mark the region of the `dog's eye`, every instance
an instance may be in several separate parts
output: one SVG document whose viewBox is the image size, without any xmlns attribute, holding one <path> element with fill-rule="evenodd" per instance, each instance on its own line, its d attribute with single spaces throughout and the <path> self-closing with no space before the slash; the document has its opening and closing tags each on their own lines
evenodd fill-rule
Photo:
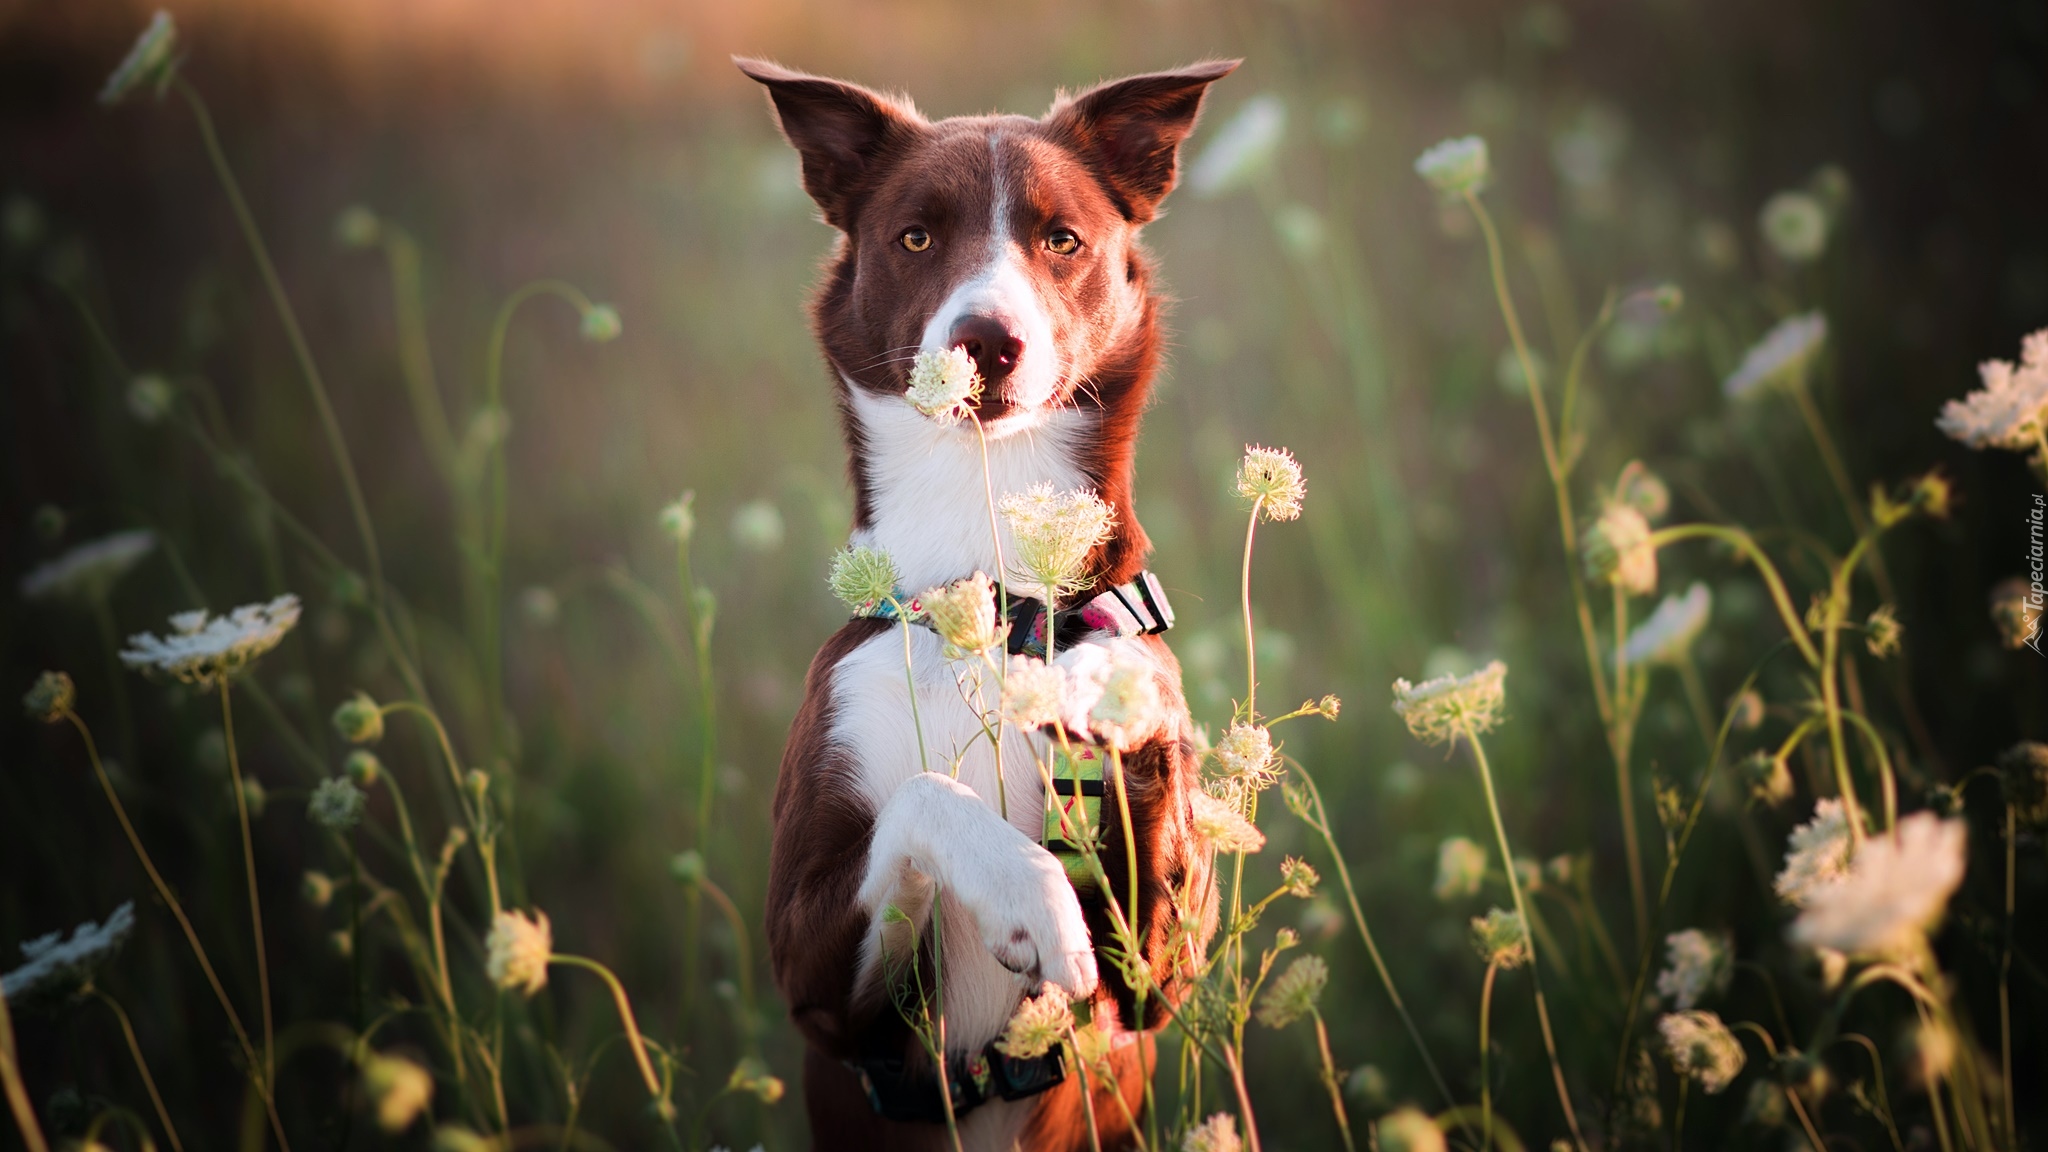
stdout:
<svg viewBox="0 0 2048 1152">
<path fill-rule="evenodd" d="M 1063 228 L 1053 230 L 1047 240 L 1047 247 L 1056 254 L 1069 255 L 1077 251 L 1080 246 L 1080 239 L 1073 231 Z"/>
<path fill-rule="evenodd" d="M 912 228 L 905 231 L 900 238 L 900 242 L 905 249 L 911 252 L 921 252 L 926 250 L 932 245 L 932 239 L 929 233 L 921 228 Z"/>
</svg>

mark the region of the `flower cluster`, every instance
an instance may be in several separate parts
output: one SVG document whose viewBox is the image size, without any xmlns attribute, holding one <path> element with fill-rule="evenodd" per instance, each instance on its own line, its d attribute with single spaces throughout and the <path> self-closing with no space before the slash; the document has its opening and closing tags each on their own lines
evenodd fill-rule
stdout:
<svg viewBox="0 0 2048 1152">
<path fill-rule="evenodd" d="M 946 654 L 952 658 L 984 653 L 1004 643 L 1009 631 L 1008 623 L 998 621 L 993 583 L 986 574 L 977 571 L 972 577 L 926 590 L 917 598 L 929 622 L 948 646 Z"/>
<path fill-rule="evenodd" d="M 553 952 L 551 925 L 546 914 L 537 910 L 531 916 L 515 910 L 500 910 L 486 939 L 486 973 L 494 985 L 506 991 L 518 991 L 530 998 L 547 984 L 547 967 Z"/>
<path fill-rule="evenodd" d="M 1056 989 L 1049 989 L 1039 996 L 1022 1000 L 996 1044 L 998 1050 L 1015 1059 L 1029 1059 L 1043 1055 L 1062 1040 L 1074 1022 L 1070 1005 L 1065 996 Z"/>
<path fill-rule="evenodd" d="M 23 698 L 24 710 L 32 718 L 44 723 L 58 723 L 74 707 L 76 700 L 76 686 L 68 674 L 60 671 L 44 671 Z"/>
<path fill-rule="evenodd" d="M 1747 1059 L 1742 1046 L 1717 1014 L 1705 1011 L 1689 1010 L 1667 1014 L 1659 1020 L 1658 1029 L 1674 1070 L 1699 1082 L 1708 1094 L 1719 1094 L 1740 1073 Z"/>
<path fill-rule="evenodd" d="M 1477 135 L 1445 140 L 1423 152 L 1414 163 L 1415 170 L 1431 187 L 1449 198 L 1482 191 L 1490 179 L 1489 153 L 1485 140 Z"/>
<path fill-rule="evenodd" d="M 314 790 L 308 802 L 308 816 L 316 824 L 334 833 L 345 834 L 354 828 L 361 820 L 365 805 L 366 796 L 347 775 L 324 779 Z"/>
<path fill-rule="evenodd" d="M 1947 435 L 1974 448 L 1997 448 L 2016 451 L 2038 450 L 2048 426 L 2048 328 L 2024 337 L 2020 363 L 1994 359 L 1984 362 L 1979 369 L 1983 387 L 1958 400 L 1948 400 L 1935 424 Z"/>
<path fill-rule="evenodd" d="M 203 609 L 174 614 L 169 620 L 173 630 L 163 638 L 146 632 L 132 636 L 119 658 L 131 668 L 164 673 L 202 688 L 210 688 L 229 678 L 278 645 L 300 618 L 301 606 L 297 596 L 286 594 L 263 604 L 245 605 L 222 617 L 212 617 Z"/>
<path fill-rule="evenodd" d="M 1683 596 L 1666 596 L 1645 621 L 1631 632 L 1624 647 L 1624 655 L 1632 664 L 1678 665 L 1684 662 L 1698 636 L 1704 631 L 1711 614 L 1711 592 L 1704 583 L 1694 582 Z"/>
<path fill-rule="evenodd" d="M 19 589 L 22 596 L 33 601 L 63 598 L 90 602 L 104 598 L 116 582 L 154 549 L 157 542 L 155 533 L 145 528 L 117 533 L 73 548 L 62 555 L 33 569 L 20 580 Z"/>
<path fill-rule="evenodd" d="M 1319 956 L 1307 955 L 1298 958 L 1265 990 L 1256 1009 L 1257 1018 L 1262 1024 L 1275 1029 L 1283 1028 L 1314 1012 L 1330 975 L 1327 965 Z"/>
<path fill-rule="evenodd" d="M 858 613 L 870 611 L 877 605 L 896 596 L 896 588 L 899 576 L 893 559 L 885 550 L 858 544 L 834 554 L 828 573 L 827 583 L 834 596 Z"/>
<path fill-rule="evenodd" d="M 1276 760 L 1269 729 L 1260 724 L 1233 724 L 1212 750 L 1225 773 L 1242 779 L 1251 790 L 1258 791 L 1271 786 L 1278 778 L 1275 768 Z"/>
<path fill-rule="evenodd" d="M 1928 811 L 1903 817 L 1891 833 L 1866 839 L 1851 861 L 1846 876 L 1808 891 L 1803 911 L 1788 933 L 1795 943 L 1851 954 L 1891 954 L 1908 945 L 1940 918 L 1950 897 L 1962 880 L 1966 864 L 1967 823 L 1959 819 L 1943 819 Z"/>
<path fill-rule="evenodd" d="M 1221 854 L 1255 853 L 1264 847 L 1265 835 L 1245 817 L 1236 805 L 1201 790 L 1194 790 L 1190 794 L 1194 827 Z"/>
<path fill-rule="evenodd" d="M 1743 400 L 1759 394 L 1764 385 L 1802 380 L 1805 368 L 1827 338 L 1827 322 L 1822 314 L 1814 312 L 1788 318 L 1780 322 L 1746 352 L 1737 369 L 1723 380 L 1724 395 L 1733 400 Z"/>
<path fill-rule="evenodd" d="M 1300 516 L 1305 495 L 1305 482 L 1300 465 L 1287 449 L 1247 446 L 1236 480 L 1236 493 L 1240 497 L 1254 502 L 1262 519 L 1270 522 L 1294 520 Z"/>
<path fill-rule="evenodd" d="M 1495 907 L 1482 917 L 1474 917 L 1470 922 L 1473 944 L 1480 956 L 1490 965 L 1506 970 L 1517 968 L 1530 960 L 1531 952 L 1527 928 L 1520 914 Z"/>
<path fill-rule="evenodd" d="M 398 1133 L 410 1128 L 419 1117 L 428 1111 L 434 1091 L 434 1080 L 430 1073 L 412 1060 L 378 1052 L 367 1057 L 362 1064 L 361 1072 L 365 1094 L 375 1105 L 379 1127 L 386 1133 Z"/>
<path fill-rule="evenodd" d="M 1492 729 L 1499 721 L 1504 702 L 1505 664 L 1497 660 L 1466 676 L 1444 675 L 1415 686 L 1405 679 L 1398 679 L 1393 683 L 1394 709 L 1414 736 L 1430 744 L 1452 741 L 1461 733 L 1477 735 Z"/>
<path fill-rule="evenodd" d="M 21 944 L 21 951 L 26 963 L 0 977 L 0 996 L 14 1003 L 33 993 L 66 990 L 84 983 L 97 967 L 116 952 L 132 932 L 136 922 L 133 901 L 122 903 L 101 925 L 88 921 L 74 928 L 67 939 L 63 932 L 53 932 Z"/>
<path fill-rule="evenodd" d="M 1242 1143 L 1236 1128 L 1235 1116 L 1226 1112 L 1220 1112 L 1211 1115 L 1201 1123 L 1188 1130 L 1183 1139 L 1181 1152 L 1241 1152 Z"/>
<path fill-rule="evenodd" d="M 1842 881 L 1849 873 L 1852 838 L 1847 812 L 1839 798 L 1825 798 L 1818 801 L 1812 819 L 1794 828 L 1789 838 L 1784 868 L 1775 879 L 1774 888 L 1780 898 L 1797 907 L 1806 907 L 1818 891 Z"/>
<path fill-rule="evenodd" d="M 1643 512 L 1634 505 L 1615 500 L 1609 502 L 1581 539 L 1581 554 L 1588 577 L 1596 582 L 1618 586 L 1631 595 L 1647 595 L 1655 591 L 1658 577 L 1657 551 L 1651 540 L 1651 525 Z"/>
<path fill-rule="evenodd" d="M 1707 995 L 1725 990 L 1733 976 L 1733 942 L 1724 935 L 1710 935 L 1698 929 L 1687 929 L 1666 936 L 1668 967 L 1658 975 L 1656 986 L 1658 994 L 1669 1000 L 1679 1009 L 1692 1009 Z"/>
<path fill-rule="evenodd" d="M 963 347 L 956 346 L 942 351 L 919 351 L 909 376 L 906 398 L 917 410 L 942 425 L 952 425 L 968 415 L 982 391 L 983 382 L 974 360 Z"/>
<path fill-rule="evenodd" d="M 1056 492 L 1050 484 L 1041 483 L 1022 492 L 1005 495 L 998 504 L 1015 540 L 1013 572 L 1020 583 L 1038 592 L 1047 605 L 1092 583 L 1083 569 L 1090 553 L 1108 538 L 1115 524 L 1114 510 L 1091 490 Z"/>
</svg>

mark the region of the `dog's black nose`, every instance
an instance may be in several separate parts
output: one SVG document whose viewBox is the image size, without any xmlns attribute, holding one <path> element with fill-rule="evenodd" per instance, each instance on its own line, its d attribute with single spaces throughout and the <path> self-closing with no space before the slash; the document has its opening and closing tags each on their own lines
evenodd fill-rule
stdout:
<svg viewBox="0 0 2048 1152">
<path fill-rule="evenodd" d="M 965 350 L 976 362 L 979 372 L 990 395 L 983 400 L 1000 395 L 1000 385 L 1015 368 L 1023 350 L 1023 343 L 999 318 L 983 315 L 969 315 L 956 322 L 951 333 L 952 344 Z"/>
</svg>

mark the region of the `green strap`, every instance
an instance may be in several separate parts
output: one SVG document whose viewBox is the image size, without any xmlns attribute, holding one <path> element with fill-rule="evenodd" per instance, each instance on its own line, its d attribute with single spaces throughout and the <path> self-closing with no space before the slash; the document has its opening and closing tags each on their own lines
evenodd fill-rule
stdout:
<svg viewBox="0 0 2048 1152">
<path fill-rule="evenodd" d="M 1097 886 L 1079 842 L 1090 831 L 1100 835 L 1107 752 L 1092 745 L 1077 744 L 1053 749 L 1052 788 L 1046 797 L 1042 842 L 1060 861 L 1071 883 L 1078 891 L 1091 892 Z"/>
</svg>

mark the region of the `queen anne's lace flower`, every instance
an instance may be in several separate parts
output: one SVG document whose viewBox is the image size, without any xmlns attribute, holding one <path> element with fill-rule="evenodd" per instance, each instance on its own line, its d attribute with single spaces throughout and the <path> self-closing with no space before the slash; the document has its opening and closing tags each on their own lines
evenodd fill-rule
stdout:
<svg viewBox="0 0 2048 1152">
<path fill-rule="evenodd" d="M 1433 892 L 1438 899 L 1448 901 L 1477 894 L 1481 886 L 1488 858 L 1486 850 L 1469 838 L 1459 836 L 1444 839 L 1439 846 Z"/>
<path fill-rule="evenodd" d="M 1631 595 L 1647 595 L 1655 592 L 1658 576 L 1657 550 L 1651 541 L 1651 529 L 1648 520 L 1636 506 L 1612 500 L 1604 507 L 1600 516 L 1584 535 L 1581 542 L 1581 554 L 1588 576 L 1595 581 L 1618 586 Z"/>
<path fill-rule="evenodd" d="M 1235 1118 L 1229 1113 L 1220 1112 L 1211 1115 L 1201 1123 L 1188 1130 L 1183 1139 L 1181 1152 L 1241 1152 L 1242 1144 L 1235 1123 Z"/>
<path fill-rule="evenodd" d="M 899 577 L 893 558 L 884 550 L 860 544 L 843 550 L 834 555 L 829 569 L 827 583 L 834 596 L 857 612 L 869 611 L 882 602 L 894 596 Z"/>
<path fill-rule="evenodd" d="M 1491 730 L 1499 721 L 1504 702 L 1505 664 L 1497 660 L 1466 676 L 1445 675 L 1414 685 L 1405 679 L 1398 679 L 1393 683 L 1394 710 L 1404 721 L 1413 735 L 1428 743 L 1443 743 L 1468 730 L 1473 736 Z"/>
<path fill-rule="evenodd" d="M 974 360 L 963 347 L 956 346 L 942 351 L 920 351 L 916 356 L 909 378 L 906 399 L 920 412 L 943 425 L 953 424 L 965 417 L 982 391 L 983 383 Z"/>
<path fill-rule="evenodd" d="M 1660 1019 L 1658 1028 L 1674 1070 L 1699 1082 L 1708 1094 L 1719 1094 L 1741 1072 L 1746 1060 L 1742 1045 L 1714 1012 L 1691 1010 L 1667 1014 Z"/>
<path fill-rule="evenodd" d="M 1766 241 L 1779 256 L 1793 263 L 1805 263 L 1817 258 L 1827 246 L 1828 214 L 1818 199 L 1809 193 L 1785 190 L 1774 195 L 1764 205 L 1759 216 L 1759 224 Z"/>
<path fill-rule="evenodd" d="M 1242 498 L 1256 502 L 1261 517 L 1268 521 L 1289 521 L 1300 517 L 1305 493 L 1305 482 L 1300 464 L 1287 449 L 1247 446 L 1236 480 L 1236 492 Z"/>
<path fill-rule="evenodd" d="M 1119 647 L 1111 656 L 1101 683 L 1101 694 L 1089 710 L 1089 730 L 1113 747 L 1125 750 L 1156 732 L 1165 720 L 1164 701 L 1152 663 L 1130 649 Z"/>
<path fill-rule="evenodd" d="M 1267 788 L 1279 778 L 1274 769 L 1276 761 L 1269 728 L 1254 724 L 1234 724 L 1216 744 L 1214 752 L 1225 773 L 1243 779 L 1248 787 L 1258 791 Z"/>
<path fill-rule="evenodd" d="M 1694 582 L 1683 596 L 1667 596 L 1641 625 L 1631 631 L 1623 650 L 1630 663 L 1675 665 L 1683 662 L 1693 643 L 1706 627 L 1711 614 L 1711 593 L 1704 583 Z"/>
<path fill-rule="evenodd" d="M 308 802 L 308 816 L 316 824 L 338 834 L 344 834 L 353 829 L 362 819 L 366 796 L 348 776 L 338 776 L 323 780 L 315 789 Z"/>
<path fill-rule="evenodd" d="M 546 986 L 548 960 L 553 952 L 551 925 L 546 914 L 537 910 L 531 916 L 516 910 L 500 910 L 486 941 L 488 978 L 500 989 L 519 992 L 530 997 Z"/>
<path fill-rule="evenodd" d="M 1966 865 L 1967 824 L 1961 819 L 1943 819 L 1930 812 L 1917 812 L 1900 820 L 1892 833 L 1868 837 L 1856 852 L 1845 878 L 1810 892 L 1803 912 L 1789 929 L 1793 942 L 1852 954 L 1891 953 L 1904 946 L 1939 919 L 1963 877 Z"/>
<path fill-rule="evenodd" d="M 1041 483 L 1022 492 L 1005 495 L 998 506 L 1014 537 L 1015 553 L 1011 570 L 1020 583 L 1039 593 L 1049 603 L 1091 584 L 1083 569 L 1089 554 L 1109 536 L 1115 521 L 1114 510 L 1091 490 L 1056 492 L 1050 484 Z"/>
<path fill-rule="evenodd" d="M 1074 1021 L 1069 1001 L 1058 990 L 1050 990 L 1039 996 L 1022 1000 L 1008 1023 L 1002 1036 L 996 1043 L 998 1050 L 1015 1059 L 1029 1059 L 1041 1056 L 1061 1041 Z"/>
<path fill-rule="evenodd" d="M 1741 400 L 1754 396 L 1763 385 L 1795 378 L 1826 340 L 1828 323 L 1822 314 L 1814 312 L 1784 319 L 1747 351 L 1738 369 L 1723 381 L 1724 394 L 1730 399 Z"/>
<path fill-rule="evenodd" d="M 953 657 L 981 654 L 1004 642 L 1009 626 L 998 621 L 992 580 L 978 570 L 972 577 L 927 590 L 918 598 L 929 622 L 949 647 L 947 654 Z"/>
<path fill-rule="evenodd" d="M 1812 819 L 1796 827 L 1789 836 L 1785 866 L 1774 880 L 1774 889 L 1781 898 L 1798 907 L 1807 907 L 1817 893 L 1844 880 L 1849 874 L 1852 839 L 1846 811 L 1838 797 L 1818 800 Z"/>
<path fill-rule="evenodd" d="M 264 604 L 244 605 L 221 617 L 211 617 L 204 609 L 180 613 L 171 616 L 172 631 L 162 638 L 148 632 L 132 636 L 120 657 L 130 668 L 163 673 L 206 689 L 235 674 L 277 645 L 300 618 L 301 608 L 297 596 L 286 594 Z"/>
<path fill-rule="evenodd" d="M 1958 400 L 1948 400 L 1936 422 L 1941 432 L 1972 447 L 2024 451 L 2038 448 L 2044 428 L 2048 428 L 2048 328 L 2027 335 L 2022 344 L 2022 359 L 2018 365 L 1998 359 L 1984 362 L 1979 369 L 1983 387 Z"/>
<path fill-rule="evenodd" d="M 1307 955 L 1297 959 L 1265 990 L 1255 1011 L 1260 1022 L 1271 1028 L 1284 1028 L 1314 1011 L 1329 976 L 1327 964 L 1319 956 Z"/>
<path fill-rule="evenodd" d="M 104 597 L 116 582 L 154 549 L 157 541 L 154 531 L 137 529 L 117 533 L 71 549 L 62 555 L 33 569 L 20 580 L 19 589 L 23 597 L 31 601 L 62 598 L 91 601 Z"/>
<path fill-rule="evenodd" d="M 1232 804 L 1200 790 L 1190 792 L 1194 826 L 1197 831 L 1209 840 L 1218 853 L 1229 854 L 1258 852 L 1265 844 L 1265 836 Z"/>
<path fill-rule="evenodd" d="M 1720 992 L 1726 988 L 1733 974 L 1733 943 L 1725 936 L 1708 934 L 1697 929 L 1687 929 L 1666 936 L 1668 966 L 1657 978 L 1657 992 L 1681 1009 L 1692 1009 L 1708 994 Z"/>
<path fill-rule="evenodd" d="M 1483 960 L 1504 970 L 1511 970 L 1527 962 L 1531 955 L 1527 929 L 1519 914 L 1495 907 L 1483 917 L 1475 917 L 1470 922 L 1473 945 Z"/>
<path fill-rule="evenodd" d="M 1428 149 L 1416 159 L 1414 169 L 1431 187 L 1448 196 L 1459 196 L 1469 192 L 1476 193 L 1485 187 L 1490 177 L 1489 155 L 1486 142 L 1477 135 L 1445 140 Z"/>
<path fill-rule="evenodd" d="M 1008 663 L 1001 692 L 1000 711 L 1004 720 L 1021 728 L 1030 729 L 1058 722 L 1062 716 L 1067 683 L 1065 670 L 1028 655 L 1012 655 Z"/>
<path fill-rule="evenodd" d="M 132 932 L 135 922 L 133 901 L 122 903 L 101 925 L 88 921 L 74 928 L 67 939 L 60 930 L 23 943 L 20 948 L 26 963 L 0 977 L 0 995 L 13 1002 L 40 991 L 53 991 L 75 987 L 91 977 L 94 969 L 116 952 Z"/>
<path fill-rule="evenodd" d="M 1282 868 L 1283 887 L 1292 896 L 1302 899 L 1308 899 L 1313 896 L 1320 879 L 1318 872 L 1313 866 L 1298 857 L 1288 856 L 1283 859 Z"/>
</svg>

